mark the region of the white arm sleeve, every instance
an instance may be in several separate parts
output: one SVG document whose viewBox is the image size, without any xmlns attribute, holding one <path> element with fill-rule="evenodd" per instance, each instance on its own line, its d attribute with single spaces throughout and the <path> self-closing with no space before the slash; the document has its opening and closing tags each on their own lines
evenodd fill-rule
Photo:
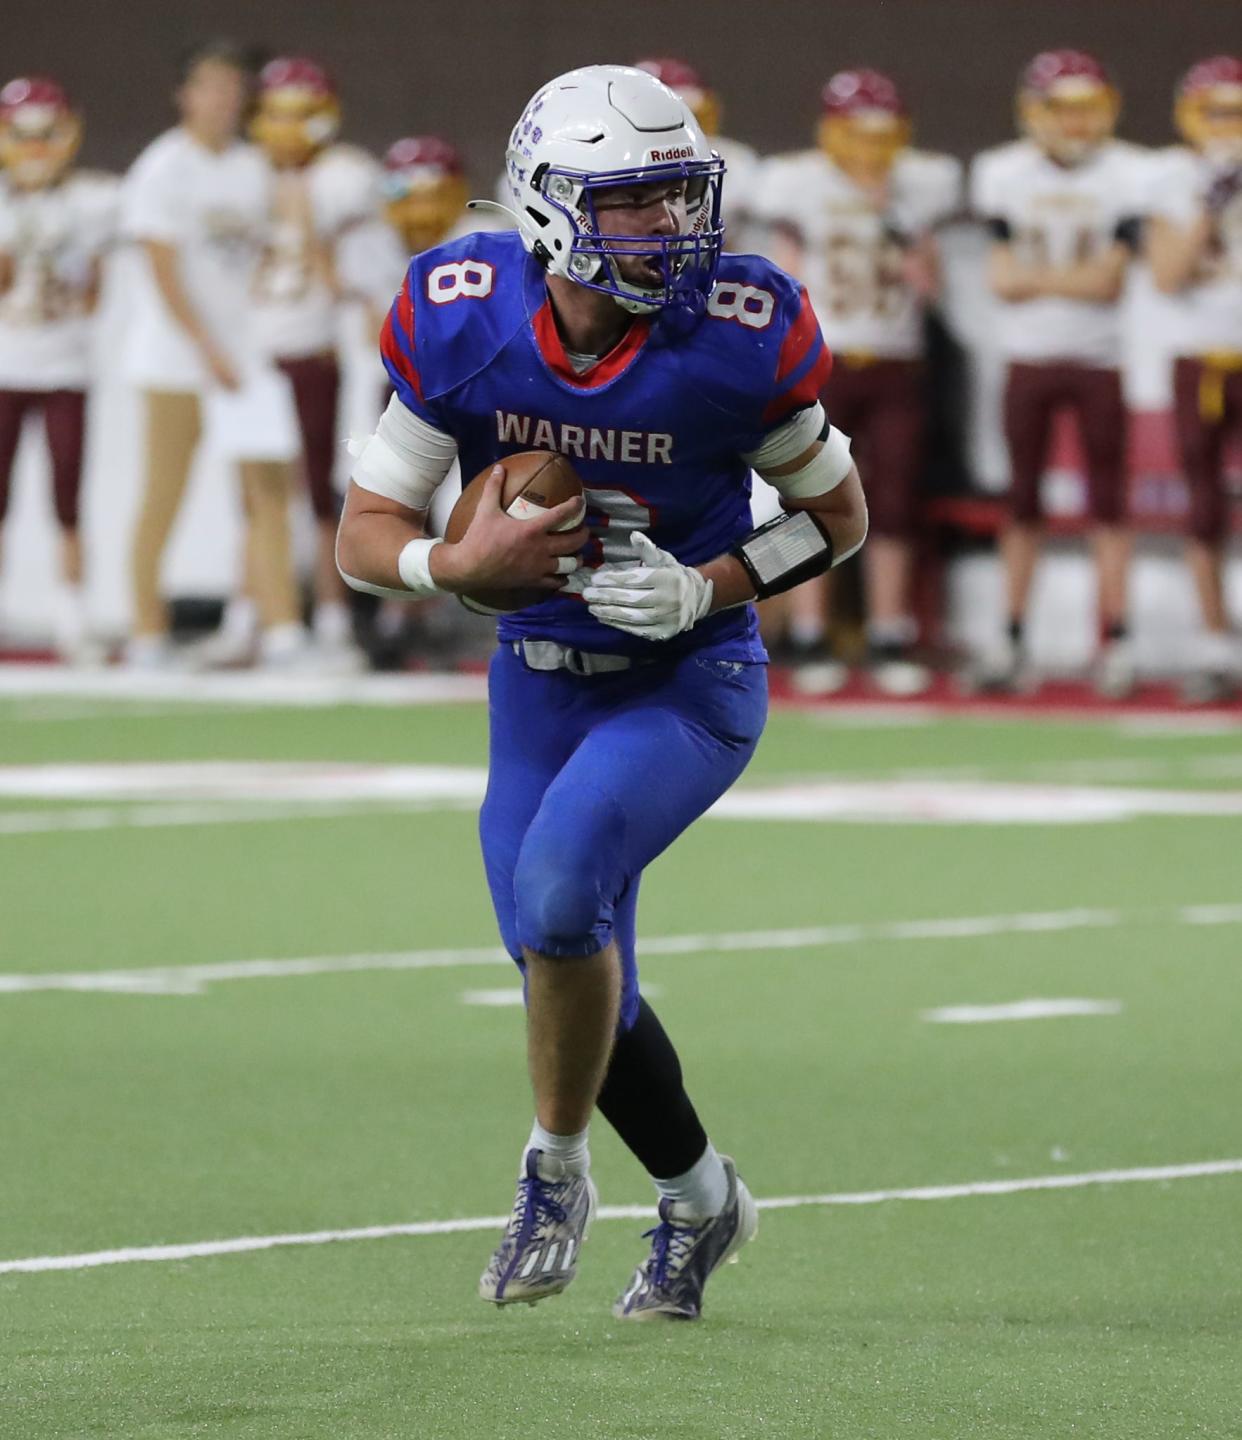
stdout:
<svg viewBox="0 0 1242 1440">
<path fill-rule="evenodd" d="M 822 406 L 818 403 L 796 413 L 766 436 L 758 449 L 741 457 L 786 499 L 806 499 L 828 493 L 844 480 L 852 467 L 849 438 L 831 426 L 820 450 L 805 466 L 789 474 L 773 476 L 765 472 L 785 464 L 803 454 L 820 436 L 827 421 Z"/>
<path fill-rule="evenodd" d="M 360 487 L 418 511 L 426 511 L 436 490 L 448 473 L 456 456 L 457 447 L 454 439 L 413 414 L 394 394 L 371 437 L 356 449 L 351 442 L 350 449 L 356 455 L 351 478 Z"/>
</svg>

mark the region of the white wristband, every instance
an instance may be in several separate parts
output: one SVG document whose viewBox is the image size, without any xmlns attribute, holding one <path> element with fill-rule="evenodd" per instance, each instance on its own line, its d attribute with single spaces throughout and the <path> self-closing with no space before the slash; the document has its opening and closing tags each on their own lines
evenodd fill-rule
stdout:
<svg viewBox="0 0 1242 1440">
<path fill-rule="evenodd" d="M 440 592 L 440 588 L 431 576 L 429 559 L 432 548 L 444 542 L 439 538 L 420 538 L 409 541 L 398 556 L 397 567 L 401 580 L 408 590 L 417 595 L 428 595 Z"/>
</svg>

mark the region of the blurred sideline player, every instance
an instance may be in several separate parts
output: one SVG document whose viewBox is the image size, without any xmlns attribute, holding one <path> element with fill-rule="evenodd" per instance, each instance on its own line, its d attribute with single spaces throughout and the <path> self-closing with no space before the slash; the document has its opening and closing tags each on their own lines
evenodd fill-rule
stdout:
<svg viewBox="0 0 1242 1440">
<path fill-rule="evenodd" d="M 99 294 L 102 256 L 115 235 L 118 183 L 112 176 L 71 169 L 82 138 L 81 123 L 59 83 L 45 77 L 21 77 L 0 89 L 0 387 L 0 528 L 4 521 L 13 466 L 25 415 L 41 411 L 51 465 L 55 513 L 61 534 L 61 585 L 56 589 L 52 619 L 54 643 L 64 659 L 83 661 L 102 657 L 87 635 L 82 599 L 83 561 L 79 517 L 87 386 L 90 380 L 91 319 Z"/>
<path fill-rule="evenodd" d="M 182 122 L 153 141 L 132 166 L 124 186 L 124 230 L 143 250 L 148 267 L 136 292 L 124 349 L 126 376 L 145 392 L 146 482 L 133 543 L 134 623 L 126 657 L 134 666 L 161 666 L 170 660 L 169 617 L 159 586 L 162 554 L 179 509 L 203 423 L 203 401 L 215 386 L 234 391 L 263 363 L 253 316 L 253 284 L 266 241 L 271 201 L 271 172 L 259 150 L 239 141 L 239 128 L 249 96 L 250 75 L 244 54 L 225 41 L 193 51 L 183 64 L 176 98 Z M 263 628 L 259 651 L 269 663 L 283 664 L 304 654 L 304 635 L 291 558 L 289 515 L 290 467 L 283 462 L 245 458 L 239 464 L 248 551 L 243 567 Z"/>
<path fill-rule="evenodd" d="M 277 57 L 262 67 L 250 132 L 274 169 L 267 247 L 256 276 L 254 317 L 261 347 L 291 382 L 302 445 L 302 465 L 317 532 L 313 624 L 316 649 L 321 658 L 337 664 L 361 658 L 352 645 L 350 615 L 333 556 L 340 503 L 333 479 L 341 373 L 337 350 L 340 290 L 337 275 L 337 247 L 344 233 L 370 219 L 377 201 L 377 166 L 361 149 L 335 142 L 340 122 L 339 99 L 329 75 L 316 62 L 302 57 Z M 209 663 L 234 664 L 252 660 L 257 641 L 257 618 L 251 593 L 254 577 L 246 575 L 246 592 L 231 601 L 219 632 L 202 649 L 199 658 Z M 268 561 L 259 544 L 248 545 L 249 563 L 264 569 Z"/>
<path fill-rule="evenodd" d="M 724 106 L 718 93 L 693 66 L 680 59 L 665 57 L 639 60 L 636 65 L 676 92 L 688 107 L 713 149 L 724 161 L 729 178 L 727 199 L 723 216 L 726 229 L 725 245 L 729 251 L 737 253 L 756 253 L 762 237 L 755 224 L 755 196 L 759 180 L 760 162 L 754 149 L 740 141 L 720 134 Z"/>
<path fill-rule="evenodd" d="M 699 1316 L 707 1276 L 755 1232 L 755 1207 L 732 1162 L 715 1152 L 684 1089 L 678 1055 L 637 987 L 636 899 L 643 869 L 734 782 L 752 755 L 767 710 L 763 655 L 750 598 L 783 590 L 858 548 L 865 534 L 866 510 L 845 437 L 828 426 L 817 397 L 829 359 L 804 290 L 763 259 L 721 255 L 720 162 L 679 97 L 643 71 L 598 65 L 564 75 L 535 94 L 513 131 L 507 156 L 516 233 L 469 236 L 416 258 L 385 326 L 382 348 L 397 394 L 355 468 L 337 545 L 349 583 L 393 594 L 462 593 L 519 583 L 548 591 L 548 600 L 502 618 L 490 673 L 490 782 L 479 820 L 485 863 L 504 943 L 525 974 L 535 1123 L 524 1151 L 510 1224 L 479 1285 L 482 1298 L 502 1304 L 556 1294 L 571 1282 L 594 1203 L 586 1135 L 596 1103 L 652 1177 L 662 1199 L 651 1251 L 614 1307 L 618 1317 Z M 454 546 L 422 537 L 426 507 L 457 453 L 467 476 L 532 445 L 566 454 L 587 485 L 587 529 L 552 533 L 579 508 L 569 500 L 535 521 L 512 520 L 498 506 L 504 468 L 494 465 L 467 535 Z M 747 478 L 752 465 L 781 487 L 793 512 L 752 533 Z"/>
<path fill-rule="evenodd" d="M 822 397 L 829 413 L 855 438 L 868 480 L 871 535 L 864 557 L 868 652 L 873 682 L 888 694 L 919 694 L 930 682 L 929 672 L 910 655 L 918 636 L 912 609 L 913 542 L 927 419 L 924 361 L 924 312 L 937 298 L 940 280 L 935 228 L 960 208 L 961 166 L 950 156 L 912 150 L 909 114 L 894 81 L 875 70 L 853 69 L 834 74 L 823 87 L 817 149 L 774 159 L 766 167 L 760 198 L 762 217 L 774 229 L 774 255 L 805 282 L 835 363 Z M 791 597 L 790 630 L 796 653 L 808 659 L 822 651 L 827 611 L 826 583 L 822 580 Z M 807 688 L 830 691 L 845 682 L 845 668 L 832 661 L 806 670 Z"/>
<path fill-rule="evenodd" d="M 1175 116 L 1186 146 L 1167 151 L 1152 173 L 1148 255 L 1157 286 L 1180 301 L 1179 346 L 1173 374 L 1174 407 L 1177 438 L 1190 499 L 1188 553 L 1204 627 L 1183 695 L 1198 704 L 1229 696 L 1242 678 L 1242 645 L 1230 626 L 1223 586 L 1223 561 L 1230 528 L 1229 501 L 1224 482 L 1224 446 L 1228 434 L 1242 432 L 1242 58 L 1217 56 L 1193 65 L 1179 86 Z"/>
<path fill-rule="evenodd" d="M 1097 578 L 1100 646 L 1095 665 L 1095 687 L 1104 696 L 1117 699 L 1132 691 L 1135 675 L 1127 624 L 1127 575 L 1132 541 L 1126 522 L 1126 409 L 1122 388 L 1120 303 L 1128 265 L 1139 239 L 1141 151 L 1112 137 L 1121 101 L 1102 64 L 1092 55 L 1065 49 L 1041 53 L 1027 65 L 1018 92 L 1018 114 L 1026 137 L 976 156 L 971 175 L 972 206 L 992 232 L 987 280 L 999 304 L 999 343 L 1008 364 L 1004 402 L 1004 424 L 1010 463 L 1009 517 L 1000 542 L 1006 578 L 1007 627 L 974 676 L 985 688 L 1020 689 L 1031 681 L 1024 648 L 1026 615 L 1041 539 L 1040 487 L 1056 412 L 1069 407 L 1076 416 L 1086 462 L 1088 510 Z"/>
<path fill-rule="evenodd" d="M 377 360 L 376 342 L 396 291 L 400 288 L 412 256 L 477 229 L 466 209 L 468 192 L 464 159 L 456 146 L 441 136 L 426 134 L 400 137 L 384 153 L 379 187 L 382 209 L 370 224 L 351 230 L 342 246 L 342 281 L 368 317 L 367 359 L 383 382 L 383 404 L 392 393 L 387 373 Z M 377 596 L 356 592 L 351 597 L 359 636 L 376 668 L 397 668 L 426 647 L 425 614 L 440 603 L 434 596 L 421 604 L 386 604 Z M 443 487 L 432 529 L 441 520 L 452 486 Z"/>
</svg>

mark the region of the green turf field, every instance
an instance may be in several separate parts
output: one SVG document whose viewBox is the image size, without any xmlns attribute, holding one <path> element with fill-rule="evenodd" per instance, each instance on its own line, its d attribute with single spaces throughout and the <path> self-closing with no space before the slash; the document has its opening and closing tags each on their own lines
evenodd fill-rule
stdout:
<svg viewBox="0 0 1242 1440">
<path fill-rule="evenodd" d="M 0 700 L 0 781 L 21 774 L 0 799 L 0 1435 L 18 1440 L 71 1437 L 494 1440 L 533 1436 L 924 1440 L 1242 1436 L 1242 817 L 1194 813 L 1195 799 L 1242 792 L 1242 729 L 1181 733 L 1145 725 L 776 714 L 744 787 L 797 795 L 828 777 L 844 784 L 1037 787 L 1054 812 L 1072 787 L 1186 797 L 1186 812 L 1095 823 L 920 823 L 891 812 L 884 820 L 706 819 L 650 870 L 643 892 L 644 969 L 717 1147 L 733 1154 L 758 1197 L 798 1202 L 765 1211 L 758 1240 L 712 1282 L 699 1326 L 624 1326 L 609 1308 L 644 1249 L 641 1218 L 599 1219 L 573 1289 L 533 1309 L 493 1312 L 474 1295 L 530 1121 L 521 1021 L 512 969 L 498 958 L 468 796 L 350 794 L 355 779 L 397 766 L 482 766 L 486 715 L 480 706 L 292 709 Z M 592 1145 L 604 1205 L 650 1204 L 645 1177 L 600 1124 Z M 1096 1002 L 1102 1013 L 972 1024 L 932 1022 L 929 1012 L 1026 1000 Z M 187 762 L 299 762 L 283 789 L 247 791 L 267 770 L 218 771 L 238 792 L 220 800 L 213 770 L 160 790 L 166 767 Z M 142 1259 L 145 1247 L 286 1237 L 255 1251 Z M 310 1244 L 322 1232 L 405 1226 L 414 1233 Z M 56 1258 L 117 1250 L 119 1263 L 52 1268 Z M 302 795 L 296 786 L 328 775 L 338 789 Z M 874 1194 L 945 1186 L 922 1199 Z"/>
</svg>

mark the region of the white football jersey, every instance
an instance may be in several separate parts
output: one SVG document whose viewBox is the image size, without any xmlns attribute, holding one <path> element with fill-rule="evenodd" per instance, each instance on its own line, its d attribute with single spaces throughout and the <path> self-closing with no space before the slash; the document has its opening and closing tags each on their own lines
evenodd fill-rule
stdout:
<svg viewBox="0 0 1242 1440">
<path fill-rule="evenodd" d="M 325 254 L 332 262 L 342 236 L 351 228 L 367 223 L 378 213 L 378 164 L 363 151 L 349 145 L 334 145 L 301 170 L 274 174 L 269 244 L 255 279 L 256 318 L 263 347 L 274 358 L 295 358 L 333 349 L 336 343 L 337 311 L 335 297 L 316 255 Z"/>
<path fill-rule="evenodd" d="M 100 173 L 75 172 L 48 189 L 24 192 L 0 183 L 0 250 L 12 264 L 12 283 L 0 296 L 0 388 L 33 390 L 80 389 L 87 385 L 92 321 L 88 309 L 94 266 L 115 237 L 118 223 L 120 180 Z"/>
<path fill-rule="evenodd" d="M 254 325 L 253 276 L 262 254 L 271 207 L 271 170 L 258 148 L 238 141 L 219 152 L 202 145 L 183 127 L 174 127 L 154 140 L 135 161 L 123 183 L 122 228 L 127 239 L 170 245 L 175 251 L 179 276 L 185 295 L 214 342 L 236 367 L 253 366 L 260 353 Z M 154 390 L 191 392 L 209 382 L 203 356 L 164 302 L 146 257 L 131 270 L 123 354 L 125 376 L 136 385 Z"/>
<path fill-rule="evenodd" d="M 1030 140 L 1021 140 L 983 152 L 974 159 L 971 172 L 971 208 L 985 222 L 1001 221 L 1019 258 L 1030 263 L 1064 265 L 1099 254 L 1117 241 L 1118 227 L 1141 214 L 1146 152 L 1123 141 L 1110 141 L 1077 166 L 1058 165 Z M 1017 302 L 997 301 L 999 350 L 1008 359 L 1036 362 L 1063 360 L 1110 366 L 1119 362 L 1121 331 L 1119 302 L 1096 302 L 1053 297 Z"/>
<path fill-rule="evenodd" d="M 901 152 L 890 173 L 886 199 L 881 202 L 854 182 L 819 149 L 771 159 L 763 168 L 757 210 L 765 224 L 791 226 L 801 237 L 800 273 L 829 347 L 843 353 L 858 352 L 886 358 L 918 358 L 923 350 L 922 303 L 903 273 L 903 241 L 929 231 L 956 212 L 961 202 L 962 167 L 954 157 L 911 150 Z"/>
<path fill-rule="evenodd" d="M 1217 228 L 1218 239 L 1212 253 L 1204 258 L 1192 283 L 1173 298 L 1172 312 L 1178 353 L 1191 356 L 1214 350 L 1242 353 L 1242 193 L 1235 193 L 1220 215 Z M 1151 160 L 1147 211 L 1186 227 L 1202 212 L 1205 195 L 1220 171 L 1194 149 L 1173 147 Z"/>
</svg>

